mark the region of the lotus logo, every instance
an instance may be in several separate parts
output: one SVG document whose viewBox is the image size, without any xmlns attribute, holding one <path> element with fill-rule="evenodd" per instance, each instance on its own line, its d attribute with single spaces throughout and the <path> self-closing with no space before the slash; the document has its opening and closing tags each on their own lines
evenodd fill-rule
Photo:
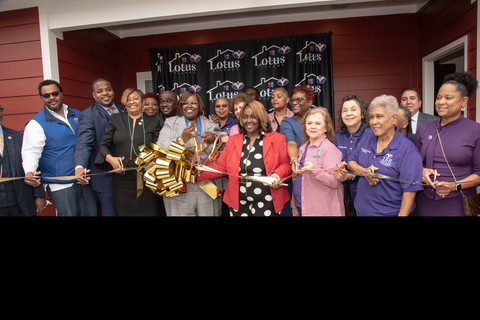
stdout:
<svg viewBox="0 0 480 320">
<path fill-rule="evenodd" d="M 201 56 L 196 54 L 194 54 L 190 56 L 190 60 L 193 62 L 199 62 L 201 60 Z"/>
<path fill-rule="evenodd" d="M 289 80 L 286 78 L 283 77 L 277 81 L 277 84 L 280 86 L 284 86 L 288 84 Z"/>
<path fill-rule="evenodd" d="M 322 84 L 326 82 L 326 77 L 322 76 L 316 76 L 316 81 L 318 84 Z"/>
<path fill-rule="evenodd" d="M 288 46 L 283 45 L 285 46 L 282 47 L 278 49 L 279 53 L 284 54 L 286 54 L 290 52 L 291 50 L 292 49 Z"/>
<path fill-rule="evenodd" d="M 200 86 L 195 84 L 195 85 L 190 86 L 189 90 L 193 92 L 198 93 L 201 89 L 201 87 Z"/>
<path fill-rule="evenodd" d="M 233 56 L 237 59 L 240 59 L 244 57 L 245 56 L 245 52 L 244 52 L 240 50 L 233 52 Z"/>
<path fill-rule="evenodd" d="M 232 88 L 236 90 L 240 90 L 244 87 L 244 83 L 237 81 L 237 82 L 232 84 Z"/>
<path fill-rule="evenodd" d="M 390 153 L 389 153 L 385 156 L 388 158 L 393 158 L 393 155 Z"/>
<path fill-rule="evenodd" d="M 326 49 L 326 45 L 324 44 L 317 44 L 316 43 L 315 48 L 318 52 L 322 52 Z"/>
</svg>

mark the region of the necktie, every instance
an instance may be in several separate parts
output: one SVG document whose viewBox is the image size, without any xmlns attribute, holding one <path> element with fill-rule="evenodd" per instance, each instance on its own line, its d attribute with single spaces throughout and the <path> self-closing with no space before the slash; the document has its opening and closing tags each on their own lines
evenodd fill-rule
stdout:
<svg viewBox="0 0 480 320">
<path fill-rule="evenodd" d="M 0 155 L 4 156 L 3 155 L 4 145 L 4 142 L 1 135 L 0 136 Z"/>
<path fill-rule="evenodd" d="M 113 111 L 114 109 L 115 108 L 111 107 L 107 110 L 109 111 L 110 115 L 114 113 Z"/>
</svg>

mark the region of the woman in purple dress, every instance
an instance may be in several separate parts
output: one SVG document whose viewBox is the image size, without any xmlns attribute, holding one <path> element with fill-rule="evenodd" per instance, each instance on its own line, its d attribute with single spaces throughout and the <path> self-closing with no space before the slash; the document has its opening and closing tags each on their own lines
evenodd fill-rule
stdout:
<svg viewBox="0 0 480 320">
<path fill-rule="evenodd" d="M 441 120 L 425 123 L 418 129 L 414 139 L 414 143 L 420 152 L 423 162 L 423 167 L 422 181 L 429 185 L 417 195 L 418 216 L 464 216 L 461 189 L 465 196 L 476 194 L 476 188 L 480 183 L 480 124 L 463 116 L 469 98 L 478 87 L 478 81 L 470 74 L 466 72 L 458 72 L 446 76 L 442 85 L 438 92 L 435 104 L 436 110 Z M 453 172 L 455 180 L 449 168 L 448 163 Z M 442 143 L 445 155 L 442 151 L 441 145 Z"/>
</svg>

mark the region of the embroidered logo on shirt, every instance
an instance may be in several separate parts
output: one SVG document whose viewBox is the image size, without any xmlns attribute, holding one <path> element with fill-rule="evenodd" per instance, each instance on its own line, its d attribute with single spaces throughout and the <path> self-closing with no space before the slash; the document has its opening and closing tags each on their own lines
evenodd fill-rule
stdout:
<svg viewBox="0 0 480 320">
<path fill-rule="evenodd" d="M 391 165 L 392 167 L 393 155 L 390 153 L 389 153 L 385 155 L 380 162 L 382 165 L 390 167 Z"/>
<path fill-rule="evenodd" d="M 371 153 L 369 150 L 362 148 L 361 149 L 363 153 Z"/>
<path fill-rule="evenodd" d="M 313 155 L 313 157 L 320 157 L 322 152 L 322 151 L 323 150 L 319 149 L 318 150 L 317 149 Z"/>
</svg>

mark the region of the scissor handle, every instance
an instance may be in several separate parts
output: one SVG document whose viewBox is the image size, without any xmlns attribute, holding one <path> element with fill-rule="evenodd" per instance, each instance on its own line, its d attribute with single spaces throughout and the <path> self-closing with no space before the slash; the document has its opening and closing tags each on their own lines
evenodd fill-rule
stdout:
<svg viewBox="0 0 480 320">
<path fill-rule="evenodd" d="M 221 135 L 217 136 L 214 142 L 214 146 L 208 158 L 210 162 L 216 161 L 218 159 L 219 155 L 218 153 L 217 155 L 218 150 L 220 149 L 224 142 L 221 139 Z M 220 143 L 217 142 L 220 141 Z"/>
</svg>

